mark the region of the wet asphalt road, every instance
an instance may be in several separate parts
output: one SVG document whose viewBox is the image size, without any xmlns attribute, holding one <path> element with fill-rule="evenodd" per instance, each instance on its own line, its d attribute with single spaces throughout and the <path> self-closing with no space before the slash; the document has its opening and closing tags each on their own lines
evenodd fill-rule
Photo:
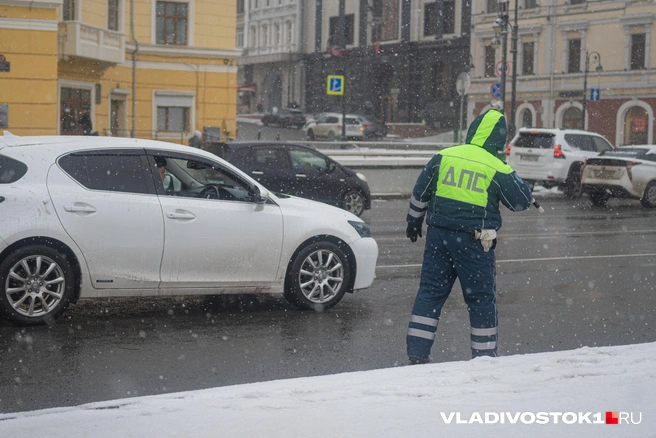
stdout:
<svg viewBox="0 0 656 438">
<path fill-rule="evenodd" d="M 20 329 L 0 320 L 0 413 L 84 404 L 89 402 L 304 376 L 311 376 L 405 365 L 405 330 L 418 284 L 424 239 L 413 245 L 404 237 L 406 200 L 375 201 L 372 210 L 363 214 L 381 248 L 374 287 L 348 296 L 336 307 L 324 313 L 297 311 L 277 296 L 223 297 L 213 302 L 205 298 L 149 298 L 84 301 L 71 307 L 54 326 Z M 586 197 L 579 201 L 567 201 L 557 194 L 538 198 L 547 211 L 541 215 L 534 209 L 516 215 L 504 210 L 504 223 L 497 248 L 498 300 L 500 319 L 500 354 L 509 355 L 572 349 L 584 346 L 620 345 L 656 341 L 656 293 L 656 211 L 640 207 L 639 202 L 611 200 L 606 208 L 591 207 Z M 467 313 L 457 284 L 445 306 L 432 355 L 433 362 L 467 360 L 469 356 Z"/>
</svg>

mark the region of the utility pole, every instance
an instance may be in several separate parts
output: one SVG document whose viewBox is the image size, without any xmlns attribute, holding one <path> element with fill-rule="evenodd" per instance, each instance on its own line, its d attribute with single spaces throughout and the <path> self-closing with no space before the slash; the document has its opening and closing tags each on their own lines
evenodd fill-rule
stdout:
<svg viewBox="0 0 656 438">
<path fill-rule="evenodd" d="M 514 24 L 512 28 L 512 43 L 511 45 L 512 61 L 511 100 L 510 119 L 508 130 L 508 141 L 511 141 L 514 137 L 516 130 L 516 97 L 517 75 L 517 63 L 518 41 L 518 0 L 515 0 L 514 15 Z"/>
<path fill-rule="evenodd" d="M 341 54 L 340 58 L 341 69 L 341 73 L 344 77 L 343 88 L 344 86 L 344 94 L 341 95 L 342 119 L 341 139 L 344 141 L 346 138 L 346 85 L 346 73 L 345 68 L 346 62 L 345 58 L 346 48 L 346 29 L 345 6 L 345 0 L 339 0 L 338 36 L 338 43 Z"/>
</svg>

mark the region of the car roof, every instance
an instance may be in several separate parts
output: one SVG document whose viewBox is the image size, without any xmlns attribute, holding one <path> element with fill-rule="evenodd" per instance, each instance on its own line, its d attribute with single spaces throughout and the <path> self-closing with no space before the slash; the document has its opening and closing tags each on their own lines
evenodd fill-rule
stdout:
<svg viewBox="0 0 656 438">
<path fill-rule="evenodd" d="M 295 146 L 304 147 L 310 149 L 315 149 L 312 147 L 307 145 L 290 143 L 288 142 L 277 141 L 255 140 L 241 140 L 239 141 L 226 142 L 225 144 L 232 149 L 236 149 L 252 147 L 261 146 Z"/>
</svg>

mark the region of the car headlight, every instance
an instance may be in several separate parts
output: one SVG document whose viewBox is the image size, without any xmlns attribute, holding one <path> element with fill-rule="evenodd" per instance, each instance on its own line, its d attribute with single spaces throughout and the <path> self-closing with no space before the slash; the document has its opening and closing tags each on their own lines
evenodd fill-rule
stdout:
<svg viewBox="0 0 656 438">
<path fill-rule="evenodd" d="M 361 238 L 362 237 L 371 237 L 370 229 L 368 225 L 366 223 L 358 221 L 348 221 L 349 224 L 357 231 Z"/>
<path fill-rule="evenodd" d="M 366 178 L 362 173 L 358 172 L 357 171 L 356 175 L 358 178 L 365 182 L 367 182 L 367 179 Z"/>
</svg>

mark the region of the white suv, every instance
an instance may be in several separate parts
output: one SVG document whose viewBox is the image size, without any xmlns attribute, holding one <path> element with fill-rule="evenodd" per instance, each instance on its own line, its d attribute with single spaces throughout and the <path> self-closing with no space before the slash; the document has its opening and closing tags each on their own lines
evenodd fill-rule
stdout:
<svg viewBox="0 0 656 438">
<path fill-rule="evenodd" d="M 316 138 L 325 138 L 331 141 L 341 138 L 342 130 L 342 114 L 338 113 L 321 113 L 315 121 L 309 122 L 302 128 L 309 140 L 313 140 Z M 365 136 L 365 128 L 363 122 L 359 116 L 348 114 L 346 116 L 346 125 L 345 134 L 347 138 L 360 139 Z"/>
<path fill-rule="evenodd" d="M 568 198 L 578 198 L 581 194 L 581 169 L 587 158 L 598 156 L 601 152 L 614 149 L 612 145 L 601 135 L 581 130 L 560 129 L 521 128 L 506 149 L 507 162 L 517 173 L 524 180 L 531 185 L 536 184 L 542 185 L 547 188 L 558 186 Z"/>
</svg>

